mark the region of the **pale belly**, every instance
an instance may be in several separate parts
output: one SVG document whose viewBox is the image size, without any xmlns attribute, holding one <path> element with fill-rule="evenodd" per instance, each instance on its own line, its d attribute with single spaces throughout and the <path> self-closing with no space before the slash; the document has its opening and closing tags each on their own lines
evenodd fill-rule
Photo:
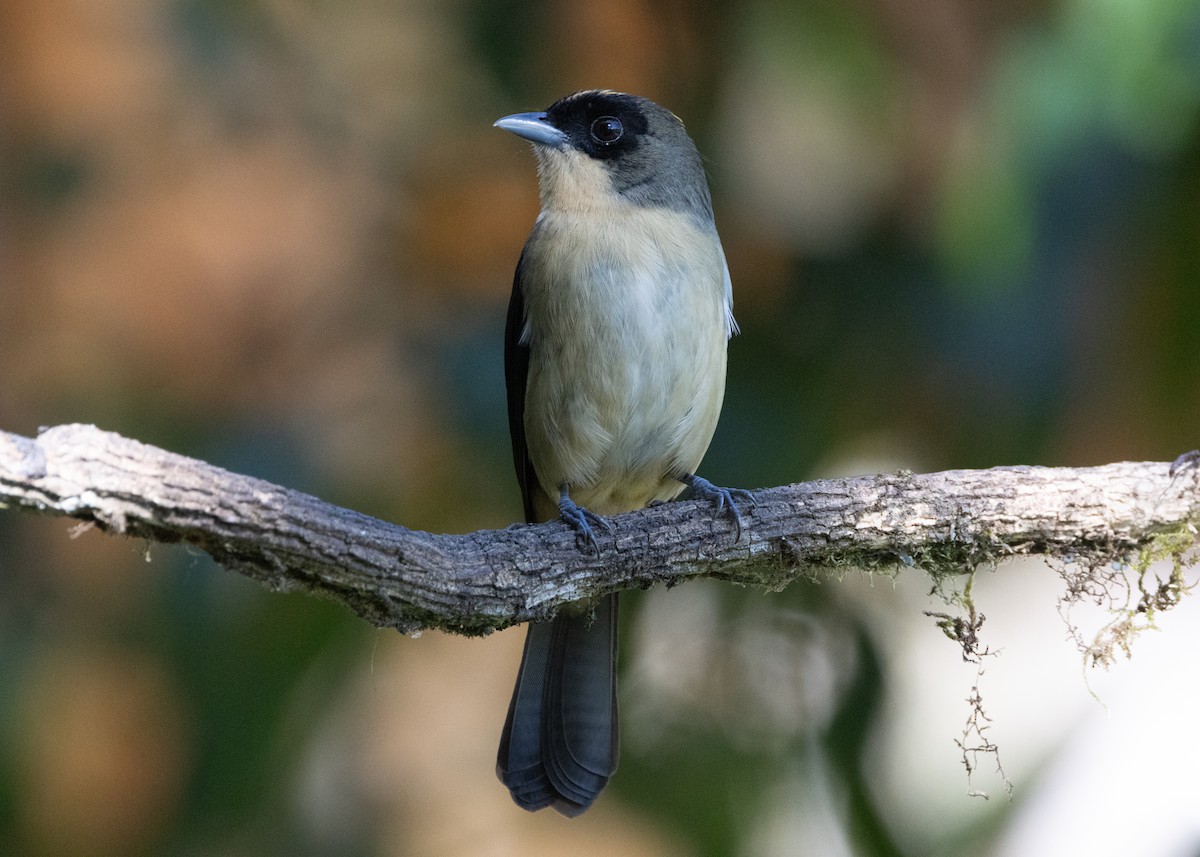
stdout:
<svg viewBox="0 0 1200 857">
<path fill-rule="evenodd" d="M 610 282 L 599 282 L 564 301 L 562 307 L 534 318 L 524 422 L 528 450 L 545 497 L 538 505 L 547 517 L 564 484 L 574 502 L 604 516 L 643 507 L 652 501 L 673 499 L 683 489 L 678 477 L 696 471 L 710 443 L 719 415 L 725 387 L 727 330 L 724 304 L 719 300 L 722 268 L 716 272 L 705 271 L 713 281 L 696 281 L 696 272 L 682 271 L 673 279 L 628 277 L 614 272 Z"/>
</svg>

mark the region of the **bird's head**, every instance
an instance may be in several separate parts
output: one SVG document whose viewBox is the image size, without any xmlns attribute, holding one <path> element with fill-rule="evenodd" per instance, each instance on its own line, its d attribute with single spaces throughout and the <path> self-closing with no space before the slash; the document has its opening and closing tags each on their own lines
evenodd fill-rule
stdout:
<svg viewBox="0 0 1200 857">
<path fill-rule="evenodd" d="M 496 121 L 494 125 L 532 142 L 538 159 L 543 209 L 583 210 L 611 208 L 627 204 L 676 209 L 711 222 L 711 201 L 700 156 L 680 120 L 673 113 L 645 98 L 607 90 L 588 90 L 569 95 L 540 112 L 513 114 Z"/>
</svg>

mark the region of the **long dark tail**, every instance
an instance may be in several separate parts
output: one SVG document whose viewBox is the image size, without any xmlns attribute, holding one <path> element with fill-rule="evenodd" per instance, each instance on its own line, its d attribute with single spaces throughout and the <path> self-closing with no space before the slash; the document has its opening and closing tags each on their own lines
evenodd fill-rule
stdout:
<svg viewBox="0 0 1200 857">
<path fill-rule="evenodd" d="M 531 624 L 499 748 L 496 772 L 518 805 L 532 811 L 549 806 L 569 817 L 584 812 L 602 791 L 618 766 L 618 729 L 616 693 L 617 595 L 601 598 L 592 615 L 560 615 L 548 624 Z"/>
</svg>

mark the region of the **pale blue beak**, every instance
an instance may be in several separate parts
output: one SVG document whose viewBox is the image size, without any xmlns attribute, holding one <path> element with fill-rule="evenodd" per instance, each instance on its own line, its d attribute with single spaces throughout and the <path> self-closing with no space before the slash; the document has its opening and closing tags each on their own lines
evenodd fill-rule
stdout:
<svg viewBox="0 0 1200 857">
<path fill-rule="evenodd" d="M 568 141 L 567 134 L 550 124 L 545 113 L 532 112 L 515 114 L 503 117 L 495 122 L 494 126 L 510 132 L 533 143 L 557 149 L 565 147 Z"/>
</svg>

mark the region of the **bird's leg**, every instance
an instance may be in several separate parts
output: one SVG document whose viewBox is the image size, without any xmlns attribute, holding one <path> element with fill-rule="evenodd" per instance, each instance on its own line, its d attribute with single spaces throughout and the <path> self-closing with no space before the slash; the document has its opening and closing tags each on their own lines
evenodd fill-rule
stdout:
<svg viewBox="0 0 1200 857">
<path fill-rule="evenodd" d="M 576 532 L 577 542 L 581 548 L 590 545 L 596 554 L 600 554 L 599 547 L 592 525 L 599 527 L 607 532 L 611 532 L 612 528 L 611 524 L 601 516 L 585 508 L 578 505 L 570 498 L 568 485 L 564 483 L 560 487 L 560 496 L 558 506 L 560 518 Z"/>
<path fill-rule="evenodd" d="M 727 510 L 735 525 L 735 540 L 740 541 L 742 536 L 743 522 L 741 512 L 736 501 L 741 501 L 752 508 L 755 504 L 753 493 L 744 489 L 718 487 L 703 478 L 691 473 L 686 473 L 679 477 L 679 481 L 691 488 L 695 496 L 715 503 L 718 513 Z"/>
<path fill-rule="evenodd" d="M 1193 450 L 1182 454 L 1176 458 L 1169 468 L 1169 476 L 1173 478 L 1180 472 L 1187 468 L 1200 465 L 1200 450 Z"/>
</svg>

